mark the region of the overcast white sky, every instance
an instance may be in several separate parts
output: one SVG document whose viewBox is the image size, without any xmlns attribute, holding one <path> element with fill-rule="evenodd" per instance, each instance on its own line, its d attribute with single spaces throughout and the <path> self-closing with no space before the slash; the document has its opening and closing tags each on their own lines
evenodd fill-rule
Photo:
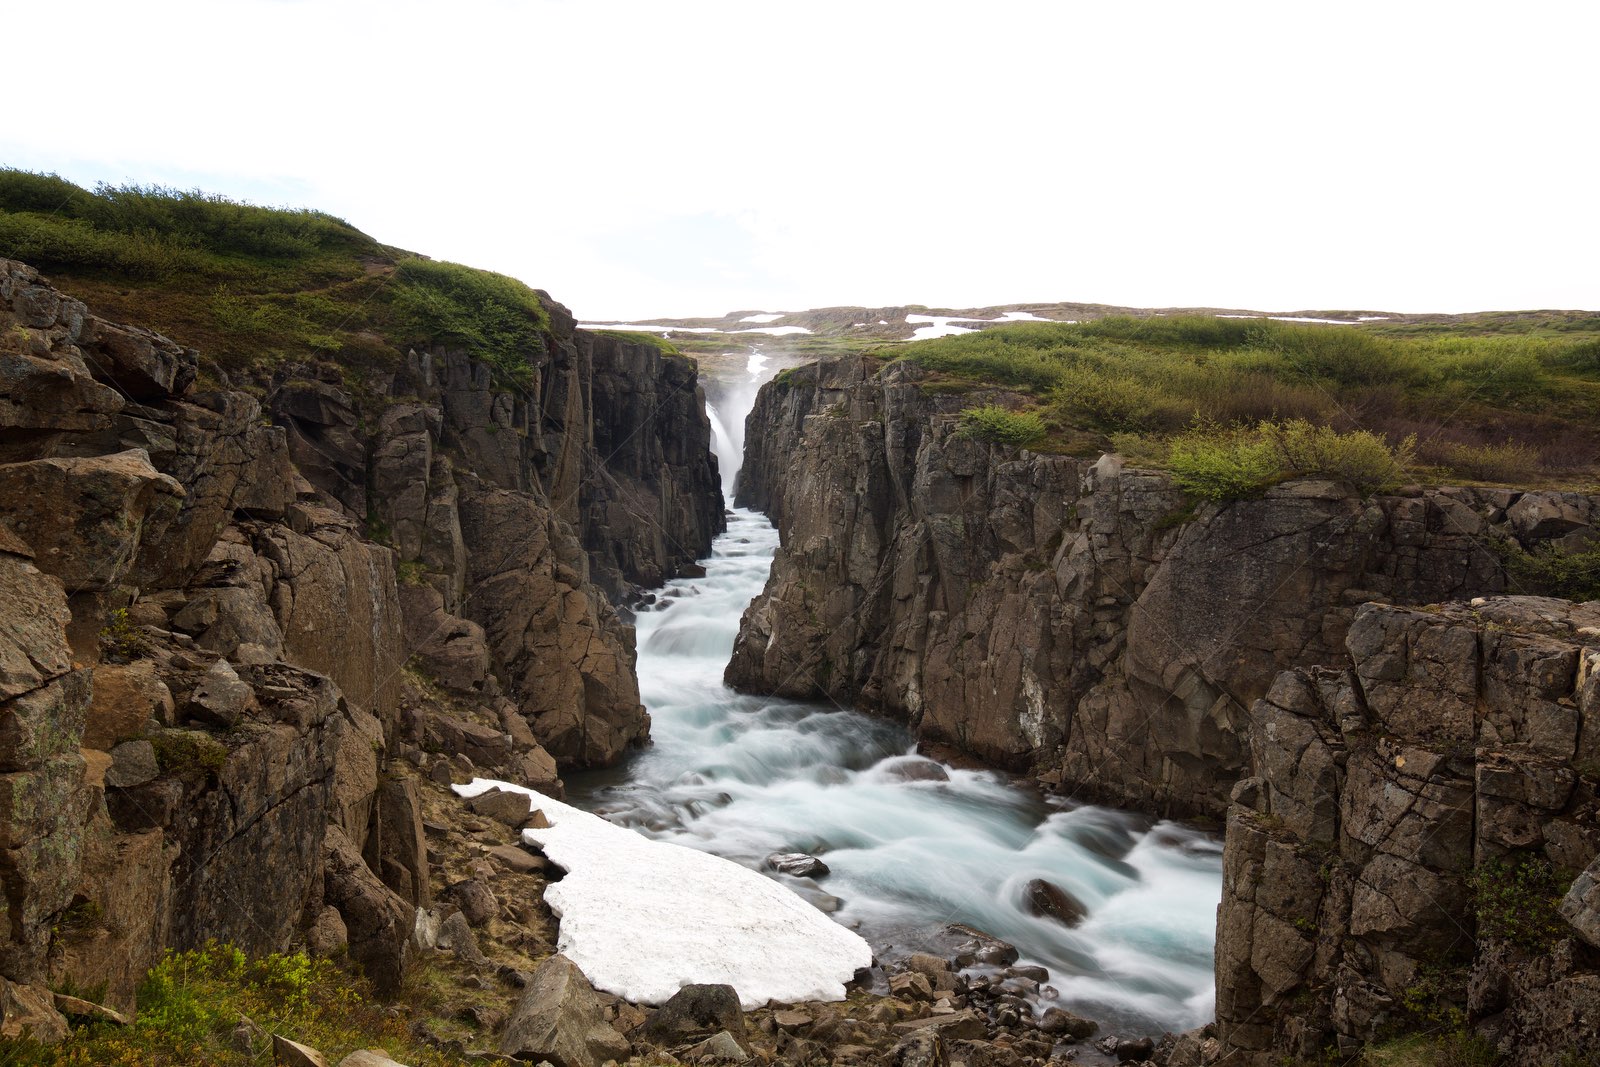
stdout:
<svg viewBox="0 0 1600 1067">
<path fill-rule="evenodd" d="M 0 163 L 58 172 L 73 180 L 176 184 L 264 203 L 321 207 L 391 244 L 512 274 L 550 292 L 585 319 L 707 314 L 845 304 L 977 305 L 1062 299 L 1127 304 L 1445 311 L 1540 307 L 1600 309 L 1600 89 L 1595 65 L 1600 3 L 1228 2 L 741 2 L 565 0 L 16 2 L 4 7 L 8 100 L 0 126 Z"/>
</svg>

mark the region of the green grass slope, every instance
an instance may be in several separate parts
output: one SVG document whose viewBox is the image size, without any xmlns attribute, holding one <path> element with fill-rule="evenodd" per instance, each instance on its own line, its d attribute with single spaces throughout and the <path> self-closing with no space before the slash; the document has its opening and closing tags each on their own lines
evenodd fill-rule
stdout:
<svg viewBox="0 0 1600 1067">
<path fill-rule="evenodd" d="M 319 212 L 259 207 L 197 192 L 130 186 L 84 189 L 56 176 L 0 168 L 0 255 L 28 262 L 106 318 L 148 326 L 200 350 L 226 371 L 265 370 L 285 359 L 332 358 L 351 370 L 393 367 L 409 346 L 440 342 L 469 348 L 517 383 L 528 379 L 528 354 L 542 352 L 549 316 L 536 292 L 515 279 L 387 247 L 339 219 Z"/>
</svg>

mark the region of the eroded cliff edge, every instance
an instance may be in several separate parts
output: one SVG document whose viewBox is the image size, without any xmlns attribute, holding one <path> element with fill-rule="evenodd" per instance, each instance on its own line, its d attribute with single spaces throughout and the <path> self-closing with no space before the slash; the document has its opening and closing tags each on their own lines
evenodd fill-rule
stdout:
<svg viewBox="0 0 1600 1067">
<path fill-rule="evenodd" d="M 202 378 L 201 355 L 143 327 L 104 321 L 21 263 L 0 259 L 0 869 L 5 921 L 0 970 L 11 996 L 66 982 L 123 1006 L 159 952 L 219 939 L 258 953 L 310 942 L 322 952 L 344 945 L 382 991 L 397 987 L 416 911 L 430 895 L 415 766 L 423 749 L 553 790 L 562 767 L 607 763 L 648 730 L 633 673 L 633 633 L 612 604 L 630 585 L 656 582 L 705 553 L 722 524 L 722 499 L 694 364 L 653 347 L 579 332 L 558 304 L 520 383 L 507 383 L 466 351 L 412 351 L 405 367 L 351 376 L 331 360 L 275 366 L 246 381 Z"/>
</svg>

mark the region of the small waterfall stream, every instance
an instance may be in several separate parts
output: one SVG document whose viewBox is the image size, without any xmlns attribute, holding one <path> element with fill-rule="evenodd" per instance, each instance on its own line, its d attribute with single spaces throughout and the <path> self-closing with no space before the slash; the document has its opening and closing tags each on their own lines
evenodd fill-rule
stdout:
<svg viewBox="0 0 1600 1067">
<path fill-rule="evenodd" d="M 996 773 L 950 768 L 920 757 L 909 734 L 896 724 L 832 706 L 741 695 L 721 683 L 742 611 L 765 583 L 778 534 L 761 514 L 736 508 L 701 577 L 670 582 L 637 621 L 641 694 L 652 716 L 654 743 L 618 767 L 568 780 L 573 803 L 654 837 L 702 849 L 759 869 L 773 852 L 806 852 L 824 859 L 831 873 L 810 879 L 768 872 L 867 937 L 882 960 L 925 949 L 945 953 L 962 937 L 947 932 L 948 924 L 965 923 L 1017 945 L 1025 962 L 1045 966 L 1051 974 L 1039 1006 L 1056 1003 L 1122 1034 L 1188 1029 L 1212 1018 L 1214 925 L 1221 880 L 1221 845 L 1215 837 L 1139 815 L 1045 797 Z M 742 444 L 742 419 L 763 375 L 756 355 L 743 409 L 711 414 L 725 483 L 730 488 Z M 1074 929 L 1034 913 L 1028 891 L 1036 879 L 1048 882 L 1081 903 L 1088 914 Z"/>
</svg>

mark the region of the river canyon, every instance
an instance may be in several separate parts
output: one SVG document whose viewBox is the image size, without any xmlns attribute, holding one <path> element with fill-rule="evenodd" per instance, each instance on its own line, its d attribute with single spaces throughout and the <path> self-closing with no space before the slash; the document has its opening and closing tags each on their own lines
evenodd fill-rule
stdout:
<svg viewBox="0 0 1600 1067">
<path fill-rule="evenodd" d="M 916 755 L 916 741 L 903 726 L 834 704 L 742 695 L 724 685 L 723 674 L 745 609 L 766 583 L 778 533 L 762 514 L 735 507 L 700 577 L 673 580 L 638 613 L 640 696 L 650 713 L 652 743 L 613 769 L 569 778 L 569 793 L 581 805 L 650 835 L 707 850 L 761 870 L 773 854 L 806 853 L 822 858 L 829 873 L 813 877 L 773 874 L 866 936 L 886 963 L 920 950 L 945 954 L 962 938 L 949 924 L 966 924 L 1018 946 L 1024 964 L 1044 966 L 1051 974 L 1037 1006 L 1057 1004 L 1123 1033 L 1159 1033 L 1201 1025 L 1212 1013 L 1212 946 L 1221 874 L 1221 840 L 1178 824 L 1051 797 L 997 772 L 953 767 Z M 711 415 L 725 485 L 740 454 L 721 427 L 743 424 L 747 411 L 735 409 Z M 1051 914 L 1047 886 L 1069 895 L 1068 914 Z M 751 358 L 751 383 L 761 383 L 763 357 Z M 753 400 L 754 388 L 731 388 L 725 395 Z"/>
<path fill-rule="evenodd" d="M 764 340 L 707 379 L 694 360 L 644 339 L 584 331 L 552 300 L 515 376 L 450 343 L 396 347 L 379 367 L 321 359 L 225 369 L 160 333 L 103 318 L 22 263 L 0 260 L 0 783 L 4 1026 L 66 1037 L 64 989 L 94 990 L 106 1010 L 136 1009 L 141 977 L 169 951 L 198 952 L 214 938 L 256 955 L 295 949 L 342 963 L 400 1011 L 418 967 L 453 989 L 447 1009 L 417 1021 L 426 1046 L 546 1055 L 495 1003 L 540 1004 L 554 982 L 580 989 L 555 952 L 561 869 L 542 853 L 527 801 L 462 786 L 494 778 L 566 799 L 623 827 L 760 871 L 871 943 L 878 964 L 840 1004 L 803 1004 L 805 1022 L 761 1006 L 762 1056 L 802 1063 L 928 1059 L 1025 1067 L 1065 1055 L 1062 1008 L 1122 1037 L 1189 1031 L 1149 1053 L 1172 1067 L 1256 1065 L 1383 1045 L 1434 1015 L 1540 1063 L 1591 1040 L 1600 1009 L 1600 618 L 1595 605 L 1524 594 L 1505 554 L 1582 551 L 1600 514 L 1593 492 L 1429 483 L 1367 494 L 1333 478 L 1288 477 L 1240 500 L 1196 501 L 1166 472 L 1106 451 L 1080 455 L 974 438 L 962 411 L 1015 395 L 938 379 L 912 361 L 853 354 L 805 361 Z M 692 1044 L 651 1031 L 644 1005 L 613 996 L 567 1014 L 604 1038 L 584 1065 Z M 1024 974 L 947 967 L 973 929 L 1016 946 Z M 1518 889 L 1499 914 L 1485 903 L 1489 883 Z M 1540 916 L 1534 938 L 1504 914 Z"/>
</svg>

